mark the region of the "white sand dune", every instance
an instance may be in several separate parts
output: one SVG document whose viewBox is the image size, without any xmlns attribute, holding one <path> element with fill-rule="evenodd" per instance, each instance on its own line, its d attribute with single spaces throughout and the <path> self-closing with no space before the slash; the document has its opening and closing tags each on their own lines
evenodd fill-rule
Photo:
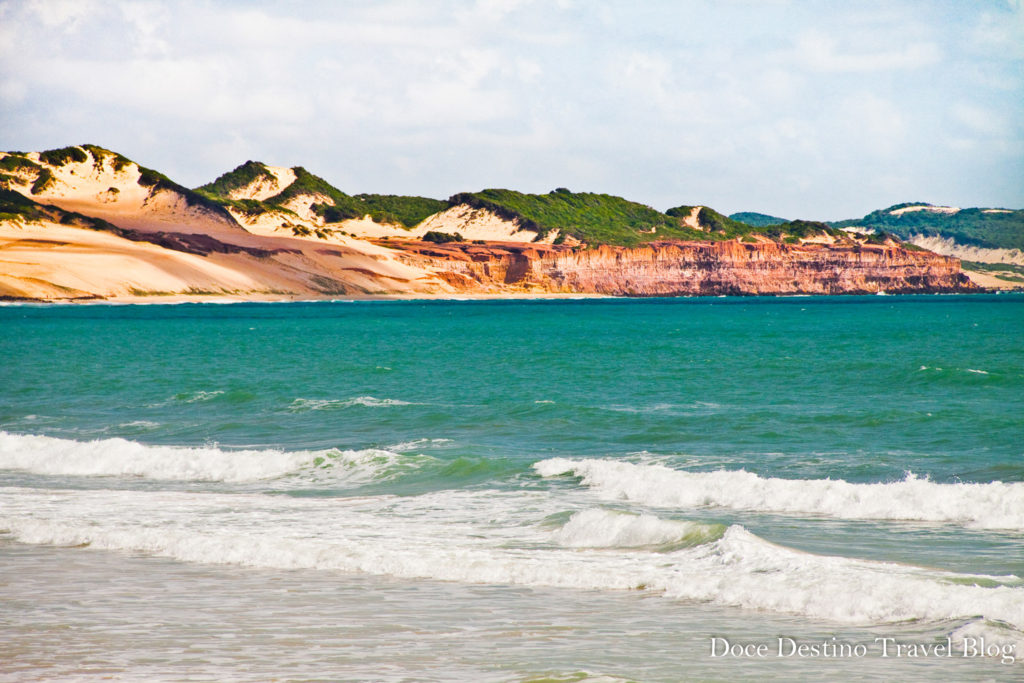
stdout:
<svg viewBox="0 0 1024 683">
<path fill-rule="evenodd" d="M 890 215 L 900 215 L 913 212 L 925 211 L 934 213 L 951 214 L 958 213 L 961 209 L 957 207 L 947 206 L 921 205 L 913 205 L 889 211 Z"/>
<path fill-rule="evenodd" d="M 957 243 L 953 238 L 935 236 L 913 235 L 908 241 L 916 245 L 942 255 L 953 256 L 968 261 L 996 264 L 1004 263 L 1024 266 L 1024 252 L 1018 249 L 995 249 Z"/>
<path fill-rule="evenodd" d="M 314 245 L 297 240 L 274 240 L 276 247 L 292 242 L 286 249 L 268 256 L 243 252 L 196 254 L 166 248 L 149 242 L 129 240 L 107 232 L 63 225 L 51 221 L 0 223 L 0 297 L 51 300 L 97 298 L 128 300 L 140 297 L 184 297 L 201 299 L 213 296 L 232 296 L 249 299 L 281 299 L 421 293 L 442 294 L 452 289 L 428 271 L 397 260 L 388 249 L 362 243 L 358 249 L 343 244 Z"/>
<path fill-rule="evenodd" d="M 518 222 L 505 219 L 486 209 L 477 209 L 464 205 L 457 205 L 427 218 L 413 230 L 413 235 L 421 236 L 430 231 L 435 231 L 461 234 L 468 240 L 478 240 L 516 242 L 533 242 L 537 237 L 537 232 L 520 228 Z M 547 235 L 543 241 L 548 243 L 558 236 L 556 232 Z"/>
<path fill-rule="evenodd" d="M 12 298 L 61 299 L 100 298 L 127 300 L 143 296 L 278 298 L 306 298 L 420 293 L 443 294 L 452 288 L 431 272 L 399 259 L 392 250 L 331 230 L 307 237 L 297 236 L 285 224 L 295 217 L 285 212 L 264 215 L 244 227 L 227 212 L 209 208 L 170 187 L 148 187 L 139 183 L 142 173 L 136 164 L 80 147 L 88 159 L 55 165 L 43 163 L 38 153 L 27 156 L 51 172 L 55 180 L 37 194 L 31 191 L 36 174 L 27 172 L 17 175 L 10 187 L 37 202 L 108 221 L 116 229 L 98 230 L 76 223 L 60 224 L 61 213 L 52 211 L 52 220 L 0 220 L 0 296 Z M 280 185 L 295 180 L 291 170 L 271 167 Z M 305 207 L 321 198 L 312 195 L 299 199 Z M 270 191 L 265 187 L 255 190 L 255 196 Z"/>
</svg>

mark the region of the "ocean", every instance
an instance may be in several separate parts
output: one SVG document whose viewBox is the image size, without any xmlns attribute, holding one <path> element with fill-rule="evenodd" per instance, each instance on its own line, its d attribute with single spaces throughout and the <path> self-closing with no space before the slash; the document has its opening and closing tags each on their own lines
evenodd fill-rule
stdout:
<svg viewBox="0 0 1024 683">
<path fill-rule="evenodd" d="M 822 679 L 857 681 L 1022 680 L 1024 667 L 1024 295 L 479 301 L 390 301 L 149 305 L 6 305 L 0 312 L 0 680 L 707 681 Z"/>
</svg>

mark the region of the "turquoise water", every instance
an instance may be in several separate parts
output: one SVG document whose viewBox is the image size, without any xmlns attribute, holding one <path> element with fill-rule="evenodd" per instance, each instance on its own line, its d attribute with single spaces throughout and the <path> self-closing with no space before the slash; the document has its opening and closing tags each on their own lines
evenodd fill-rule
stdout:
<svg viewBox="0 0 1024 683">
<path fill-rule="evenodd" d="M 815 298 L 444 302 L 352 302 L 285 304 L 0 307 L 0 496 L 0 560 L 29 573 L 54 565 L 69 596 L 105 575 L 124 577 L 126 594 L 106 611 L 60 612 L 105 633 L 104 621 L 133 610 L 131 595 L 153 595 L 146 571 L 166 574 L 163 585 L 205 582 L 208 602 L 179 609 L 223 609 L 239 586 L 291 585 L 294 603 L 273 594 L 285 641 L 328 619 L 308 607 L 345 593 L 345 609 L 366 612 L 366 630 L 318 665 L 309 674 L 354 680 L 525 680 L 537 676 L 601 675 L 632 680 L 679 680 L 684 670 L 722 679 L 836 674 L 868 680 L 1020 676 L 1024 644 L 1024 296 L 819 297 Z M 51 665 L 30 626 L 54 612 L 26 607 L 0 624 L 19 647 L 16 666 L 71 677 L 96 670 L 123 677 L 179 677 L 192 666 L 207 666 L 217 680 L 293 675 L 273 668 L 274 650 L 226 660 L 209 632 L 195 659 L 166 654 L 157 663 L 115 638 L 76 642 L 84 654 Z M 708 655 L 712 635 L 770 642 L 787 632 L 811 641 L 838 635 L 873 647 L 864 658 L 719 658 Z M 989 644 L 992 656 L 917 659 L 880 657 L 873 639 L 890 635 L 914 643 Z M 384 647 L 398 632 L 373 623 L 389 614 L 422 637 L 433 657 L 387 658 Z M 469 644 L 430 649 L 438 624 L 465 634 Z M 24 605 L 40 603 L 33 582 L 13 583 Z M 232 638 L 253 637 L 238 609 Z M 640 623 L 645 638 L 615 632 L 616 625 Z M 556 621 L 575 635 L 536 635 Z M 475 625 L 491 645 L 473 653 Z"/>
</svg>

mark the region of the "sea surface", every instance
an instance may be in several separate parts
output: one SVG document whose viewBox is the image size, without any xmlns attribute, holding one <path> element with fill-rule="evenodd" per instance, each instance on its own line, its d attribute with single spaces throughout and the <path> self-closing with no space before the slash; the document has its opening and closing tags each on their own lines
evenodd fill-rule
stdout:
<svg viewBox="0 0 1024 683">
<path fill-rule="evenodd" d="M 954 681 L 1024 679 L 1024 295 L 922 296 L 144 305 L 0 306 L 0 681 L 49 680 L 647 681 L 736 680 Z"/>
</svg>

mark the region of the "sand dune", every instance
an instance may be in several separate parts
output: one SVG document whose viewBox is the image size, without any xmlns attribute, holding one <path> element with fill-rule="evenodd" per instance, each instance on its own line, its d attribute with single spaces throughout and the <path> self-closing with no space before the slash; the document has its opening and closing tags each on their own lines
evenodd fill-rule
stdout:
<svg viewBox="0 0 1024 683">
<path fill-rule="evenodd" d="M 0 220 L 0 297 L 53 300 L 99 298 L 123 300 L 149 296 L 201 297 L 230 296 L 249 298 L 306 298 L 414 293 L 440 294 L 452 289 L 432 273 L 397 258 L 391 250 L 330 229 L 309 237 L 295 236 L 286 225 L 290 214 L 265 215 L 244 227 L 225 210 L 204 206 L 195 195 L 168 182 L 152 184 L 138 165 L 115 155 L 79 148 L 87 158 L 83 161 L 67 160 L 61 164 L 48 164 L 36 153 L 26 157 L 50 172 L 54 179 L 38 192 L 31 192 L 39 172 L 20 171 L 9 184 L 12 189 L 40 203 L 58 208 L 41 210 L 49 219 Z M 110 224 L 106 230 L 93 229 L 64 211 L 98 218 Z M 290 170 L 271 167 L 280 185 L 295 179 Z M 308 206 L 314 198 L 300 198 Z"/>
<path fill-rule="evenodd" d="M 462 234 L 467 240 L 501 241 L 510 242 L 533 242 L 537 237 L 537 232 L 521 229 L 517 222 L 503 218 L 485 209 L 477 209 L 464 205 L 457 205 L 429 217 L 413 230 L 413 236 L 421 236 L 430 231 Z M 549 243 L 557 237 L 557 231 L 552 231 L 543 241 Z"/>
</svg>

